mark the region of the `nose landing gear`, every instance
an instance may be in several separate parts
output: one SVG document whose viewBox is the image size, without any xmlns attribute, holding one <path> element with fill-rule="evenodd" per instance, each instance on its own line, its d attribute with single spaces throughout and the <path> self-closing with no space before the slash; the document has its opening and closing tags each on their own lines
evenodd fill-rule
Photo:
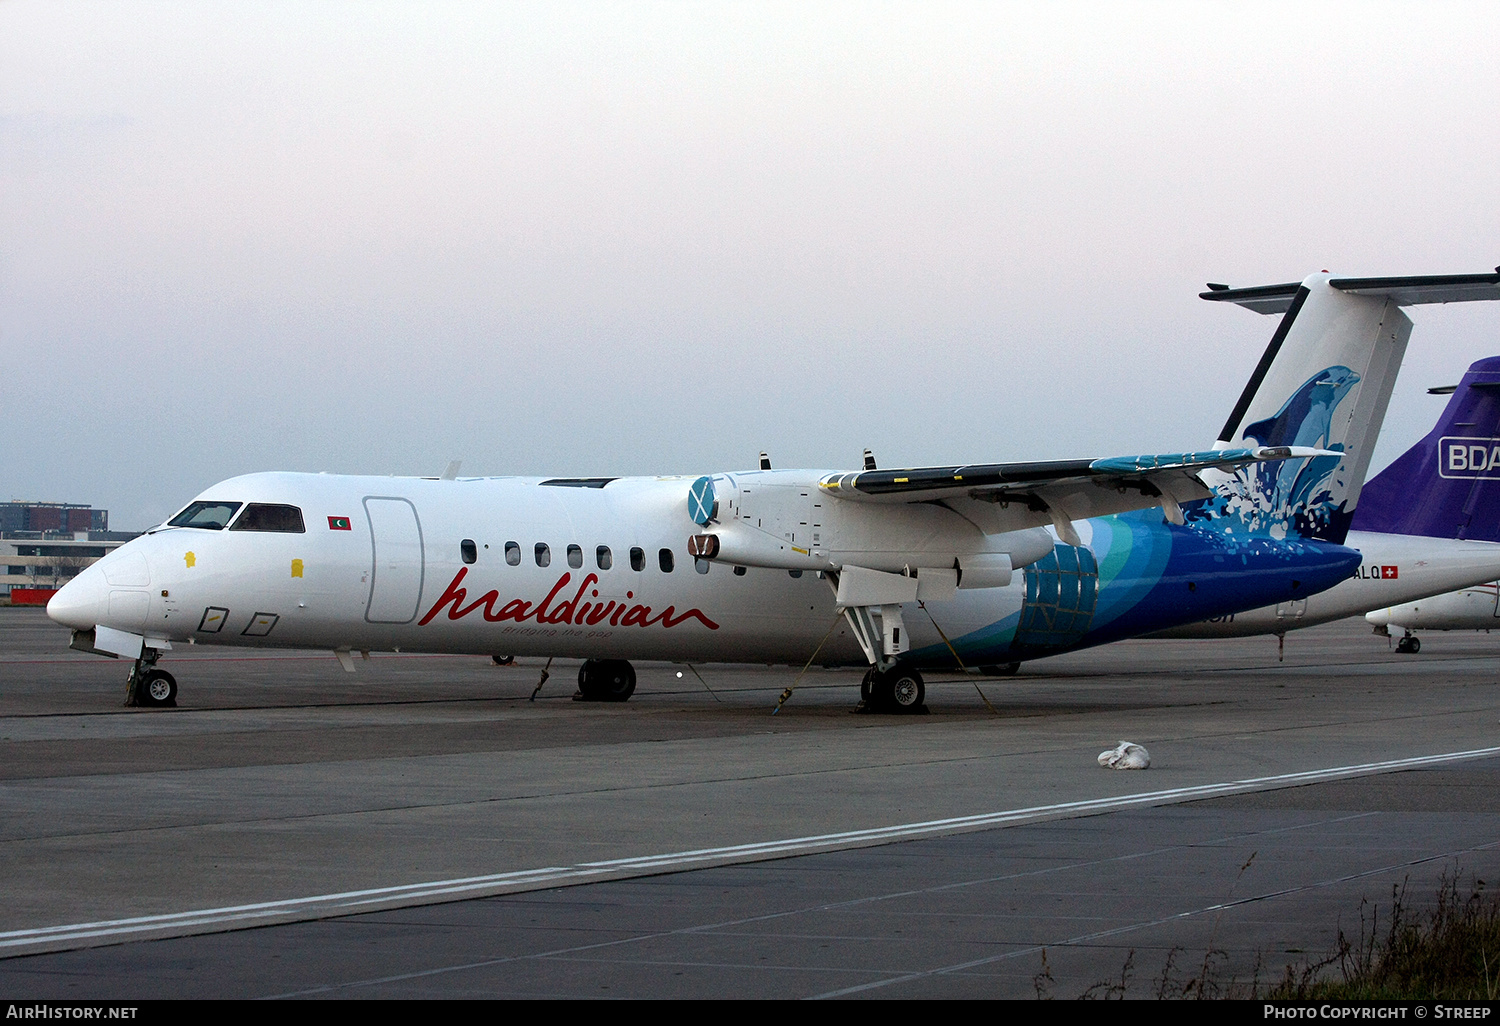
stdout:
<svg viewBox="0 0 1500 1026">
<path fill-rule="evenodd" d="M 156 668 L 155 664 L 160 655 L 159 650 L 146 648 L 134 663 L 127 681 L 126 706 L 156 708 L 175 707 L 178 688 L 175 679 L 170 673 Z"/>
<path fill-rule="evenodd" d="M 1419 652 L 1421 645 L 1420 639 L 1408 631 L 1405 636 L 1398 640 L 1395 646 L 1395 651 L 1399 653 L 1410 654 L 1415 654 Z"/>
<path fill-rule="evenodd" d="M 142 706 L 157 707 L 176 707 L 177 683 L 172 675 L 162 670 L 152 670 L 147 673 L 138 686 L 139 702 Z"/>
</svg>

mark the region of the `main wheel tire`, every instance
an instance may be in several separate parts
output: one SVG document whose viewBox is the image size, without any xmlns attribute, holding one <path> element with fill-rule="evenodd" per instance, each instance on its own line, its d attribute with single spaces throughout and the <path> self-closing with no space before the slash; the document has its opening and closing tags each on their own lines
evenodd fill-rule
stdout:
<svg viewBox="0 0 1500 1026">
<path fill-rule="evenodd" d="M 580 667 L 578 681 L 580 694 L 585 701 L 623 702 L 629 699 L 635 690 L 636 678 L 633 668 L 629 662 L 622 660 L 588 660 Z"/>
<path fill-rule="evenodd" d="M 867 671 L 862 679 L 860 687 L 860 692 L 861 702 L 867 706 L 873 701 L 874 689 L 874 682 L 879 672 L 872 666 Z"/>
<path fill-rule="evenodd" d="M 165 671 L 153 669 L 145 674 L 137 684 L 137 700 L 140 705 L 153 708 L 172 707 L 176 705 L 175 699 L 178 688 L 174 677 Z"/>
<path fill-rule="evenodd" d="M 877 711 L 895 713 L 916 713 L 924 707 L 925 686 L 921 676 L 917 671 L 898 668 L 875 675 L 871 682 L 871 694 L 870 707 Z"/>
</svg>

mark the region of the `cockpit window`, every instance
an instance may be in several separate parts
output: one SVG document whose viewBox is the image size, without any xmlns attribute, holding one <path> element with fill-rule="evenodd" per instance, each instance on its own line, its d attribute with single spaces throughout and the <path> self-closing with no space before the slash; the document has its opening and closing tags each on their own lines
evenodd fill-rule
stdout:
<svg viewBox="0 0 1500 1026">
<path fill-rule="evenodd" d="M 222 530 L 242 504 L 237 502 L 198 501 L 193 503 L 169 521 L 169 526 L 218 530 Z"/>
<path fill-rule="evenodd" d="M 234 522 L 229 530 L 280 533 L 306 533 L 301 510 L 295 506 L 274 504 L 251 503 Z"/>
</svg>

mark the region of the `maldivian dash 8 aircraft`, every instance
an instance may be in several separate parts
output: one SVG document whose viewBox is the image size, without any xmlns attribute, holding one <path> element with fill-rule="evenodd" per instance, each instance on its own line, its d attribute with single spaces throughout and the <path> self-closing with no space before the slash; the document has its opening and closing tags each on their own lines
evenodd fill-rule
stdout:
<svg viewBox="0 0 1500 1026">
<path fill-rule="evenodd" d="M 922 669 L 1000 666 L 1320 592 L 1349 576 L 1361 557 L 1340 544 L 1409 335 L 1403 303 L 1490 297 L 1500 275 L 1416 279 L 1338 279 L 1321 272 L 1294 286 L 1284 316 L 1213 450 L 1192 453 L 897 470 L 830 471 L 761 469 L 691 478 L 402 478 L 266 473 L 233 478 L 207 489 L 166 523 L 107 555 L 60 590 L 47 607 L 51 618 L 74 629 L 73 648 L 133 659 L 127 701 L 173 705 L 178 685 L 156 660 L 179 643 L 331 649 L 352 670 L 351 653 L 388 650 L 580 658 L 579 698 L 624 701 L 635 689 L 630 659 L 870 665 L 862 688 L 869 708 L 911 712 L 924 704 Z M 1263 290 L 1212 287 L 1207 296 L 1255 307 Z"/>
</svg>

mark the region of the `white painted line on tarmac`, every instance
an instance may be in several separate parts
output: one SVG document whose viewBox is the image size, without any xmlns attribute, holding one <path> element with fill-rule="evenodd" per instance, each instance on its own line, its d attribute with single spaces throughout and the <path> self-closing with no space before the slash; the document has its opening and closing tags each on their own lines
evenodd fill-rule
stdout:
<svg viewBox="0 0 1500 1026">
<path fill-rule="evenodd" d="M 1168 804 L 1246 791 L 1263 790 L 1408 769 L 1500 755 L 1500 746 L 1449 753 L 1351 765 L 1111 797 L 1068 802 L 874 828 L 517 871 L 146 916 L 0 932 L 0 949 L 81 941 L 166 930 L 181 932 L 190 928 L 283 917 L 311 919 L 346 913 L 371 905 L 397 906 L 435 898 L 502 893 L 598 879 L 615 879 L 717 863 L 728 864 L 768 857 L 811 853 L 1053 818 L 1100 813 L 1145 805 Z"/>
</svg>

